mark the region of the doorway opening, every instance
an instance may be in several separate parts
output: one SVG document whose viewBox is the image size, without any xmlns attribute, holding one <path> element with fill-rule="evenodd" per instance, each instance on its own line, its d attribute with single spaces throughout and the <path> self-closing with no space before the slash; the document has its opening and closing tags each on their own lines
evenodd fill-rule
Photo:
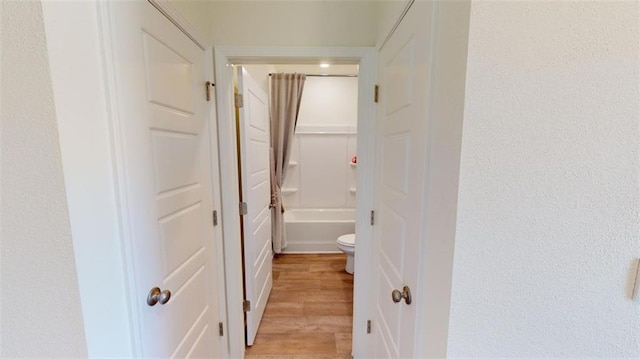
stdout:
<svg viewBox="0 0 640 359">
<path fill-rule="evenodd" d="M 288 321 L 296 328 L 282 329 L 299 332 L 305 328 L 303 291 L 317 286 L 316 298 L 321 298 L 322 286 L 344 287 L 347 294 L 333 293 L 334 299 L 340 296 L 347 305 L 328 309 L 329 304 L 307 304 L 307 313 L 336 313 L 341 310 L 342 334 L 331 333 L 334 349 L 338 340 L 346 355 L 351 355 L 352 341 L 354 354 L 366 334 L 366 320 L 362 320 L 368 311 L 366 298 L 369 292 L 366 266 L 370 261 L 371 230 L 368 222 L 372 196 L 373 150 L 375 108 L 373 102 L 374 48 L 273 48 L 216 48 L 216 84 L 223 188 L 238 188 L 243 179 L 238 170 L 243 168 L 242 151 L 238 151 L 236 139 L 241 126 L 236 126 L 234 84 L 238 87 L 237 70 L 241 64 L 245 72 L 268 97 L 269 73 L 308 73 L 303 93 L 298 125 L 282 196 L 285 207 L 286 231 L 292 233 L 304 226 L 303 232 L 335 231 L 325 234 L 320 240 L 292 234 L 282 253 L 275 257 L 268 277 L 257 272 L 249 273 L 247 263 L 256 264 L 257 269 L 270 262 L 261 256 L 263 247 L 253 252 L 259 254 L 251 258 L 242 255 L 248 248 L 247 235 L 250 231 L 244 228 L 244 244 L 234 243 L 228 238 L 240 238 L 241 216 L 225 216 L 223 222 L 225 233 L 225 257 L 230 355 L 243 355 L 247 344 L 253 345 L 255 338 L 245 337 L 245 316 L 253 316 L 252 310 L 263 311 L 269 323 L 275 323 L 278 316 L 300 314 L 300 318 Z M 337 236 L 357 232 L 355 272 L 363 274 L 354 278 L 345 271 L 346 257 L 336 246 Z M 248 196 L 239 190 L 223 192 L 223 210 L 231 214 Z M 254 278 L 263 278 L 264 283 L 253 287 L 257 302 L 245 303 L 250 286 L 243 275 Z M 273 302 L 260 307 L 265 286 L 274 286 L 279 291 L 272 296 Z M 246 351 L 250 356 L 260 343 L 260 333 L 279 335 L 267 327 L 264 320 L 255 347 Z M 338 118 L 334 111 L 341 105 L 335 101 L 342 101 L 352 114 Z M 325 112 L 324 123 L 314 120 L 321 112 Z M 331 63 L 330 69 L 318 67 L 321 62 Z M 241 100 L 246 108 L 250 106 L 246 97 Z M 248 217 L 242 216 L 243 227 L 247 225 Z M 297 285 L 296 294 L 286 289 Z M 266 349 L 271 354 L 288 354 Z M 317 314 L 315 320 L 328 320 Z M 250 312 L 243 312 L 244 305 L 248 305 Z M 327 277 L 337 280 L 332 285 Z M 335 76 L 315 76 L 329 73 Z M 324 226 L 311 228 L 309 224 Z M 359 297 L 363 299 L 352 307 Z M 333 92 L 324 88 L 332 86 Z M 246 207 L 251 213 L 251 203 Z M 346 94 L 350 85 L 351 95 Z M 292 342 L 290 346 L 302 346 Z M 305 277 L 310 281 L 303 284 Z"/>
<path fill-rule="evenodd" d="M 358 64 L 334 65 L 325 62 L 313 65 L 304 64 L 234 65 L 234 88 L 240 201 L 248 210 L 240 216 L 242 238 L 243 284 L 245 307 L 245 336 L 248 358 L 261 355 L 286 354 L 333 355 L 351 357 L 353 310 L 353 276 L 354 272 L 357 156 Z M 295 128 L 283 128 L 284 122 L 278 122 L 277 115 L 270 119 L 268 114 L 279 112 L 270 107 L 280 103 L 273 90 L 278 74 L 304 74 L 302 95 L 297 98 L 298 112 L 297 121 L 289 123 Z M 274 138 L 285 131 L 291 131 L 290 149 L 277 151 Z M 284 215 L 283 228 L 271 231 L 271 216 Z M 278 177 L 274 168 L 277 161 L 286 161 Z M 282 231 L 280 242 L 271 245 L 270 239 Z M 268 184 L 282 179 L 277 190 Z M 274 227 L 279 225 L 273 217 Z"/>
</svg>

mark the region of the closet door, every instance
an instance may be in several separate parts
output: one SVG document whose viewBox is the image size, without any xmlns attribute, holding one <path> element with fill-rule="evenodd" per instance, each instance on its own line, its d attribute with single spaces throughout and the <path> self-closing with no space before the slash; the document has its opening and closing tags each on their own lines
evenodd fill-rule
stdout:
<svg viewBox="0 0 640 359">
<path fill-rule="evenodd" d="M 217 293 L 224 290 L 224 284 L 217 282 L 217 273 L 222 264 L 217 258 L 215 250 L 216 237 L 211 218 L 213 209 L 212 158 L 217 157 L 211 145 L 209 112 L 204 89 L 207 81 L 205 51 L 147 1 L 115 1 L 107 5 L 110 20 L 117 105 L 117 127 L 115 135 L 117 170 L 121 180 L 120 199 L 126 239 L 125 248 L 130 262 L 127 269 L 134 279 L 133 306 L 136 310 L 141 356 L 162 358 L 175 357 L 217 357 L 221 340 L 217 330 L 219 321 Z"/>
<path fill-rule="evenodd" d="M 374 235 L 376 273 L 371 277 L 375 279 L 375 353 L 375 358 L 415 358 L 417 308 L 421 303 L 421 293 L 418 287 L 420 244 L 425 229 L 423 225 L 425 207 L 424 202 L 429 139 L 427 129 L 428 120 L 430 69 L 429 43 L 432 16 L 429 3 L 416 1 L 389 40 L 379 52 L 379 68 L 380 100 L 378 108 L 376 140 L 376 153 L 377 165 L 375 182 L 376 204 L 376 221 Z"/>
</svg>

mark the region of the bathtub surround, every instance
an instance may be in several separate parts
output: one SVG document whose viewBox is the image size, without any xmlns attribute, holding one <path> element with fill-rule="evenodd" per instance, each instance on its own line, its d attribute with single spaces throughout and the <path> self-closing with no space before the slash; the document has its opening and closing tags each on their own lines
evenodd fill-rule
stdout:
<svg viewBox="0 0 640 359">
<path fill-rule="evenodd" d="M 358 166 L 350 161 L 356 153 L 356 135 L 354 129 L 347 126 L 300 126 L 298 129 L 293 147 L 289 173 L 283 189 L 283 200 L 287 209 L 285 217 L 288 245 L 285 252 L 292 253 L 337 252 L 336 238 L 341 235 L 355 232 L 356 171 Z"/>
<path fill-rule="evenodd" d="M 357 145 L 355 127 L 347 126 L 308 126 L 298 125 L 291 154 L 290 168 L 283 190 L 283 200 L 287 208 L 314 208 L 318 209 L 335 208 L 355 208 L 356 192 L 356 180 L 357 164 L 352 163 L 351 159 L 356 155 Z"/>
<path fill-rule="evenodd" d="M 355 208 L 356 192 L 356 179 L 357 165 L 351 163 L 351 159 L 357 155 L 357 125 L 358 77 L 309 77 L 306 82 L 291 156 L 290 167 L 284 187 L 283 201 L 288 208 L 313 208 L 317 209 L 338 208 Z M 352 68 L 343 68 L 344 73 L 351 75 L 357 74 L 357 68 L 353 65 Z M 310 71 L 309 67 L 300 67 L 301 70 Z M 295 67 L 287 67 L 289 71 Z"/>
<path fill-rule="evenodd" d="M 297 73 L 293 74 L 276 73 L 271 76 L 270 85 L 270 120 L 271 146 L 274 157 L 272 162 L 275 166 L 275 192 L 271 194 L 275 201 L 272 205 L 272 232 L 273 250 L 277 253 L 281 253 L 283 248 L 287 247 L 286 232 L 284 228 L 284 206 L 282 202 L 282 188 L 289 165 L 289 159 L 303 91 L 306 75 Z"/>
</svg>

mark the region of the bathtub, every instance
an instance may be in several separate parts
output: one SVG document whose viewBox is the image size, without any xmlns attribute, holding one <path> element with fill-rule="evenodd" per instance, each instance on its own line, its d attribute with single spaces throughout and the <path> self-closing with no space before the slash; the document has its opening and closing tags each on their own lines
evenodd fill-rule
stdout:
<svg viewBox="0 0 640 359">
<path fill-rule="evenodd" d="M 355 232 L 355 209 L 290 209 L 285 212 L 284 217 L 288 245 L 283 251 L 287 253 L 307 253 L 340 252 L 336 245 L 336 239 L 341 235 Z"/>
</svg>

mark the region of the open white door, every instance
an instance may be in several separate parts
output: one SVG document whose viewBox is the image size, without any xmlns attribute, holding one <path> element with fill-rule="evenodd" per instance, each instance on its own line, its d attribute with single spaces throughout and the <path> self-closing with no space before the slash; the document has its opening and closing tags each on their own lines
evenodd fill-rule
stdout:
<svg viewBox="0 0 640 359">
<path fill-rule="evenodd" d="M 212 219 L 212 175 L 208 112 L 205 93 L 205 51 L 195 43 L 147 1 L 110 2 L 108 6 L 112 41 L 115 88 L 114 100 L 117 104 L 114 139 L 118 152 L 116 169 L 121 179 L 120 187 L 127 252 L 131 266 L 128 270 L 135 284 L 133 296 L 141 354 L 146 357 L 219 357 L 218 314 L 217 292 L 224 289 L 223 284 L 217 282 L 216 270 L 221 266 L 216 262 L 215 241 Z"/>
<path fill-rule="evenodd" d="M 430 63 L 429 45 L 431 26 L 431 16 L 428 3 L 416 1 L 391 37 L 379 52 L 379 70 L 380 100 L 378 108 L 376 142 L 376 157 L 378 162 L 375 181 L 376 205 L 376 220 L 374 236 L 376 272 L 373 276 L 376 282 L 374 333 L 375 334 L 375 358 L 415 358 L 415 345 L 417 306 L 420 302 L 418 283 L 420 244 L 423 234 L 425 181 L 428 157 L 428 138 L 427 127 L 429 103 Z M 392 294 L 395 290 L 396 299 L 392 300 Z M 409 290 L 413 298 L 408 301 Z"/>
<path fill-rule="evenodd" d="M 245 300 L 249 301 L 246 317 L 246 329 L 247 345 L 253 345 L 266 305 L 272 286 L 272 260 L 273 256 L 271 236 L 270 181 L 270 136 L 268 96 L 250 76 L 244 68 L 238 67 L 237 72 L 238 90 L 241 100 L 236 103 L 239 114 L 239 136 L 241 187 L 241 200 L 246 207 L 246 214 L 242 217 L 243 237 Z"/>
</svg>

